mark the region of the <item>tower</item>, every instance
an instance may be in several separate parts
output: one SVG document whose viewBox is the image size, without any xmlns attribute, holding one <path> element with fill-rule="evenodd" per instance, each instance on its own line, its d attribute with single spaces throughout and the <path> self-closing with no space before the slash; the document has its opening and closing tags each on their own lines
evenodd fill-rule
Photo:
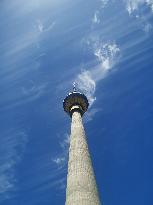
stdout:
<svg viewBox="0 0 153 205">
<path fill-rule="evenodd" d="M 84 94 L 81 93 L 76 91 L 75 86 L 73 92 L 69 93 L 66 97 L 63 102 L 63 107 L 65 112 L 72 118 L 71 127 L 70 145 L 69 150 L 68 173 L 67 178 L 66 201 L 65 205 L 100 205 L 100 202 L 96 183 L 94 173 L 90 156 L 86 139 L 84 128 L 82 121 L 82 117 L 85 112 L 87 111 L 89 104 L 87 98 Z"/>
</svg>

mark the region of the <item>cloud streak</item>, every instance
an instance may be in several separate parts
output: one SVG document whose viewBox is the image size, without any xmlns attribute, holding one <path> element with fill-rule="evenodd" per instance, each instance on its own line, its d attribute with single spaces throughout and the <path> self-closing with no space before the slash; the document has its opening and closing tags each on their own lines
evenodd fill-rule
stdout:
<svg viewBox="0 0 153 205">
<path fill-rule="evenodd" d="M 139 9 L 140 7 L 144 5 L 149 6 L 153 13 L 153 1 L 151 0 L 126 0 L 126 8 L 130 16 L 133 12 L 140 10 Z"/>
<path fill-rule="evenodd" d="M 38 30 L 40 33 L 47 32 L 51 30 L 52 30 L 56 23 L 54 22 L 53 22 L 49 25 L 48 26 L 44 24 L 41 20 L 38 19 L 37 22 L 37 26 Z"/>
<path fill-rule="evenodd" d="M 93 78 L 91 71 L 87 70 L 85 70 L 81 72 L 77 77 L 76 82 L 78 86 L 78 87 L 88 98 L 90 104 L 91 106 L 96 99 L 94 96 L 96 88 L 96 83 L 94 79 Z"/>
<path fill-rule="evenodd" d="M 100 8 L 98 8 L 95 12 L 93 17 L 92 20 L 93 25 L 96 24 L 100 24 L 101 21 L 100 16 L 101 11 L 106 7 L 109 2 L 109 0 L 100 0 Z"/>
<path fill-rule="evenodd" d="M 117 62 L 120 55 L 120 50 L 116 43 L 114 42 L 103 43 L 99 43 L 97 40 L 96 42 L 92 43 L 92 50 L 95 60 L 95 66 L 91 68 L 83 70 L 76 78 L 76 82 L 78 86 L 79 90 L 80 90 L 87 95 L 90 105 L 91 107 L 96 99 L 95 94 L 96 90 L 96 86 L 98 82 L 105 78 L 112 69 Z"/>
<path fill-rule="evenodd" d="M 92 20 L 92 23 L 95 24 L 99 24 L 100 22 L 99 11 L 97 10 L 94 14 L 94 16 Z"/>
<path fill-rule="evenodd" d="M 128 10 L 129 16 L 133 16 L 134 17 L 138 20 L 139 20 L 141 26 L 145 32 L 145 33 L 149 33 L 152 29 L 152 24 L 146 15 L 143 14 L 142 9 L 145 6 L 149 8 L 150 8 L 150 12 L 153 13 L 153 1 L 151 0 L 125 0 L 126 8 L 127 12 Z"/>
<path fill-rule="evenodd" d="M 61 153 L 60 155 L 53 158 L 52 160 L 53 164 L 54 162 L 58 168 L 62 169 L 66 164 L 66 163 L 68 156 L 68 149 L 70 140 L 70 136 L 67 134 L 66 133 L 64 140 L 60 142 Z"/>
<path fill-rule="evenodd" d="M 58 189 L 63 189 L 61 190 L 65 189 L 66 180 L 66 176 L 65 174 L 64 178 L 62 174 L 66 172 L 67 169 L 66 164 L 67 166 L 68 156 L 68 152 L 70 140 L 70 135 L 66 134 L 65 134 L 64 138 L 65 139 L 60 142 L 60 146 L 61 152 L 56 156 L 52 158 L 52 162 L 54 166 L 55 165 L 56 174 L 54 178 L 53 181 L 54 179 L 54 184 L 55 188 L 57 185 Z M 57 174 L 58 176 L 57 178 L 56 176 Z"/>
<path fill-rule="evenodd" d="M 0 200 L 1 201 L 5 200 L 5 199 L 10 197 L 10 192 L 16 191 L 17 187 L 16 185 L 17 179 L 16 175 L 15 174 L 15 168 L 17 164 L 21 161 L 23 154 L 25 150 L 28 139 L 27 135 L 26 135 L 25 131 L 21 131 L 13 129 L 6 132 L 1 135 L 0 154 Z"/>
</svg>

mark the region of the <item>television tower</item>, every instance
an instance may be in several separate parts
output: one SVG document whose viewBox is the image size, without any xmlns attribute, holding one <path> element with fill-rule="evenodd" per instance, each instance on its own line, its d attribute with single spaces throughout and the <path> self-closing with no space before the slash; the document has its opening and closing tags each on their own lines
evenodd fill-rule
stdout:
<svg viewBox="0 0 153 205">
<path fill-rule="evenodd" d="M 67 177 L 66 200 L 65 205 L 100 205 L 100 201 L 99 197 L 95 178 L 91 160 L 86 139 L 84 128 L 82 121 L 82 117 L 85 112 L 87 111 L 89 104 L 86 96 L 76 90 L 75 83 L 74 85 L 73 92 L 69 93 L 66 97 L 63 102 L 63 107 L 65 112 L 72 118 L 71 127 L 70 145 L 69 150 L 68 173 Z"/>
</svg>

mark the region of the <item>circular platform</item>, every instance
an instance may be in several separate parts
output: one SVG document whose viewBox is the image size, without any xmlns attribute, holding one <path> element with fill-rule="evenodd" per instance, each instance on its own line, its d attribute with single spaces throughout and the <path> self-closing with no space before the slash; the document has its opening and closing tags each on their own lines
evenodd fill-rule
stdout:
<svg viewBox="0 0 153 205">
<path fill-rule="evenodd" d="M 71 117 L 72 113 L 72 107 L 74 106 L 78 106 L 79 108 L 80 113 L 83 115 L 87 110 L 89 105 L 87 97 L 83 94 L 79 92 L 75 92 L 75 91 L 73 92 L 68 94 L 64 100 L 63 101 L 63 105 L 64 111 L 70 115 Z"/>
</svg>

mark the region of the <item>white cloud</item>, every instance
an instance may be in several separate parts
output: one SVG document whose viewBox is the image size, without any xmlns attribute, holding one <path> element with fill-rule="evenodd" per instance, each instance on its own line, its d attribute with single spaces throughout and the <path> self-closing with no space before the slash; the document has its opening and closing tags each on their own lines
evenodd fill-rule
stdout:
<svg viewBox="0 0 153 205">
<path fill-rule="evenodd" d="M 64 138 L 65 139 L 61 141 L 60 144 L 61 150 L 61 154 L 58 155 L 60 156 L 57 156 L 53 158 L 52 157 L 52 162 L 56 164 L 59 169 L 62 169 L 66 164 L 68 156 L 68 150 L 70 139 L 70 137 L 67 133 Z"/>
<path fill-rule="evenodd" d="M 99 11 L 96 11 L 92 20 L 93 23 L 95 24 L 99 24 L 100 22 Z"/>
<path fill-rule="evenodd" d="M 0 194 L 6 194 L 4 195 L 8 197 L 7 194 L 7 192 L 14 188 L 14 184 L 12 182 L 12 178 L 11 180 L 12 176 L 9 176 L 5 173 L 1 173 L 0 180 Z"/>
<path fill-rule="evenodd" d="M 95 24 L 99 24 L 101 22 L 100 15 L 101 11 L 106 7 L 109 2 L 109 0 L 100 0 L 100 4 L 99 8 L 96 9 L 98 10 L 96 10 L 92 19 L 92 23 Z"/>
<path fill-rule="evenodd" d="M 16 184 L 17 179 L 15 175 L 15 166 L 21 161 L 27 142 L 27 136 L 24 131 L 20 131 L 16 130 L 12 129 L 14 130 L 9 130 L 7 133 L 1 134 L 0 156 L 0 191 L 1 197 L 0 201 L 1 201 L 6 198 L 9 198 L 9 195 L 10 191 L 14 191 L 17 189 Z M 19 149 L 20 151 L 20 152 L 18 151 Z"/>
<path fill-rule="evenodd" d="M 101 109 L 93 108 L 92 108 L 86 113 L 85 118 L 84 120 L 86 124 L 87 122 L 91 121 L 92 121 L 92 120 L 96 113 L 99 113 L 97 112 L 101 111 Z"/>
<path fill-rule="evenodd" d="M 43 32 L 44 28 L 44 26 L 41 20 L 37 20 L 38 28 L 38 29 L 40 33 Z"/>
<path fill-rule="evenodd" d="M 56 23 L 54 22 L 53 22 L 48 26 L 46 27 L 44 31 L 48 31 L 52 30 Z"/>
<path fill-rule="evenodd" d="M 65 134 L 65 136 L 64 140 L 60 142 L 60 145 L 64 152 L 67 152 L 67 148 L 68 148 L 70 141 L 70 136 L 67 134 Z"/>
<path fill-rule="evenodd" d="M 32 99 L 36 99 L 43 95 L 47 86 L 47 83 L 44 83 L 39 85 L 39 84 L 37 85 L 33 82 L 31 82 L 29 86 L 30 87 L 22 87 L 21 90 L 22 94 L 22 98 L 26 97 L 26 99 L 28 98 L 34 100 Z"/>
<path fill-rule="evenodd" d="M 126 8 L 129 14 L 130 15 L 139 8 L 139 6 L 145 2 L 145 0 L 127 0 L 126 3 Z"/>
<path fill-rule="evenodd" d="M 59 166 L 61 166 L 61 164 L 65 163 L 65 157 L 58 157 L 51 160 Z"/>
<path fill-rule="evenodd" d="M 133 12 L 140 10 L 139 9 L 140 7 L 144 5 L 145 5 L 149 6 L 152 11 L 153 11 L 153 0 L 125 0 L 126 4 L 126 8 L 130 16 Z"/>
<path fill-rule="evenodd" d="M 146 23 L 144 26 L 144 29 L 145 33 L 149 33 L 153 28 L 153 27 L 150 23 Z"/>
<path fill-rule="evenodd" d="M 81 72 L 82 73 L 78 75 L 76 81 L 77 84 L 79 89 L 88 97 L 89 103 L 91 106 L 93 103 L 96 99 L 94 96 L 96 88 L 96 82 L 92 79 L 92 75 L 90 71 L 89 70 L 85 70 Z"/>
<path fill-rule="evenodd" d="M 63 172 L 64 174 L 67 170 L 66 166 L 68 159 L 68 152 L 70 140 L 70 135 L 66 134 L 65 134 L 64 138 L 60 143 L 61 152 L 56 156 L 57 157 L 52 158 L 52 162 L 55 166 L 55 171 L 56 169 L 55 174 L 56 172 L 55 177 L 53 173 L 53 175 L 55 179 L 56 180 L 52 180 L 54 181 L 53 185 L 59 189 L 65 189 L 66 179 L 66 174 L 64 178 L 63 176 Z M 57 176 L 58 174 L 58 178 L 57 180 Z M 62 137 L 63 139 L 63 136 Z"/>
<path fill-rule="evenodd" d="M 97 41 L 93 43 L 92 44 L 92 48 L 94 56 L 95 56 L 96 64 L 93 68 L 90 68 L 82 71 L 76 78 L 76 82 L 79 89 L 80 90 L 84 93 L 85 93 L 89 101 L 90 105 L 90 108 L 96 99 L 95 94 L 96 88 L 96 84 L 101 80 L 107 76 L 107 75 L 112 69 L 117 61 L 118 58 L 120 53 L 120 49 L 119 48 L 115 42 L 109 43 L 100 43 Z"/>
<path fill-rule="evenodd" d="M 101 2 L 102 8 L 106 7 L 107 3 L 108 5 L 109 0 L 101 0 Z"/>
<path fill-rule="evenodd" d="M 141 27 L 145 32 L 145 33 L 149 33 L 152 29 L 152 25 L 147 18 L 142 12 L 141 10 L 142 6 L 146 6 L 149 7 L 151 12 L 153 12 L 153 0 L 124 0 L 124 1 L 126 4 L 126 8 L 130 16 L 134 17 L 138 20 Z"/>
<path fill-rule="evenodd" d="M 146 0 L 147 5 L 150 6 L 150 7 L 153 12 L 153 0 Z"/>
<path fill-rule="evenodd" d="M 96 56 L 99 61 L 101 65 L 101 69 L 105 72 L 106 72 L 111 69 L 112 69 L 114 62 L 115 64 L 115 59 L 120 52 L 120 50 L 116 44 L 117 43 L 106 43 L 98 46 L 97 47 L 97 44 L 94 52 L 95 57 Z"/>
<path fill-rule="evenodd" d="M 55 25 L 55 22 L 50 23 L 52 24 L 46 25 L 42 22 L 42 21 L 38 19 L 37 22 L 37 26 L 38 30 L 40 33 L 45 32 L 52 30 Z"/>
</svg>

